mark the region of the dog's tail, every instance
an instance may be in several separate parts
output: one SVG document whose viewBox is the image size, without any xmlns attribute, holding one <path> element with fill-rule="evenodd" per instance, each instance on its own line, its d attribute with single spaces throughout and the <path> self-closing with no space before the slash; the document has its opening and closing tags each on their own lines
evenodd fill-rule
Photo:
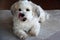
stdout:
<svg viewBox="0 0 60 40">
<path fill-rule="evenodd" d="M 49 15 L 46 11 L 45 17 L 47 21 L 50 17 L 50 13 Z"/>
</svg>

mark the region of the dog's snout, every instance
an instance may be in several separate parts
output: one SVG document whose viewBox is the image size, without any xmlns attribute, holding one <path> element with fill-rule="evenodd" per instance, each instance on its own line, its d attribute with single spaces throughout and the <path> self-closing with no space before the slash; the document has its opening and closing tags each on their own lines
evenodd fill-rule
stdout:
<svg viewBox="0 0 60 40">
<path fill-rule="evenodd" d="M 22 17 L 26 16 L 22 13 L 20 13 L 18 14 Z"/>
</svg>

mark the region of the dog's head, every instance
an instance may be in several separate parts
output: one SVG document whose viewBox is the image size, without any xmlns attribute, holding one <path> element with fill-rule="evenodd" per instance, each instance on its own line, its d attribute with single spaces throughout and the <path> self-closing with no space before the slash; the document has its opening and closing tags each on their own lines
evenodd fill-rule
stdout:
<svg viewBox="0 0 60 40">
<path fill-rule="evenodd" d="M 11 7 L 12 14 L 20 20 L 22 21 L 31 20 L 33 17 L 32 12 L 32 8 L 31 4 L 27 1 L 20 1 L 16 3 Z"/>
<path fill-rule="evenodd" d="M 43 8 L 41 8 L 35 4 L 30 1 L 26 1 L 28 0 L 24 1 L 19 1 L 12 5 L 11 9 L 13 16 L 17 17 L 19 20 L 24 21 L 28 20 L 32 20 L 32 18 L 37 17 L 35 18 L 39 18 L 40 21 L 40 17 L 43 18 L 45 14 L 43 10 L 41 9 Z"/>
</svg>

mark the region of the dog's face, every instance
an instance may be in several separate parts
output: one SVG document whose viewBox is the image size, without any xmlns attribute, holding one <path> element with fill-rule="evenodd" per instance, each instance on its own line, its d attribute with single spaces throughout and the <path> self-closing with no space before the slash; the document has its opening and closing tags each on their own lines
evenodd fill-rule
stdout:
<svg viewBox="0 0 60 40">
<path fill-rule="evenodd" d="M 33 17 L 32 13 L 33 15 L 32 11 L 32 7 L 29 2 L 25 2 L 21 1 L 23 2 L 19 2 L 13 6 L 15 7 L 14 10 L 15 8 L 14 12 L 14 16 L 15 16 L 21 21 L 31 20 Z"/>
</svg>

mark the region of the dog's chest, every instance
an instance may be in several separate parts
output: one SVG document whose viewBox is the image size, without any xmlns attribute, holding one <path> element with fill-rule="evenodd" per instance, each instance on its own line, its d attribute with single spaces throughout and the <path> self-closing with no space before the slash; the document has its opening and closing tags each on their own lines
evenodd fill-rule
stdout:
<svg viewBox="0 0 60 40">
<path fill-rule="evenodd" d="M 33 26 L 33 23 L 29 21 L 23 22 L 21 22 L 17 20 L 16 22 L 15 20 L 14 27 L 17 29 L 21 29 L 27 31 Z"/>
<path fill-rule="evenodd" d="M 20 27 L 21 25 L 23 29 L 24 28 L 28 29 L 32 27 L 33 23 L 31 22 L 27 22 L 29 21 L 25 22 L 20 22 Z"/>
</svg>

